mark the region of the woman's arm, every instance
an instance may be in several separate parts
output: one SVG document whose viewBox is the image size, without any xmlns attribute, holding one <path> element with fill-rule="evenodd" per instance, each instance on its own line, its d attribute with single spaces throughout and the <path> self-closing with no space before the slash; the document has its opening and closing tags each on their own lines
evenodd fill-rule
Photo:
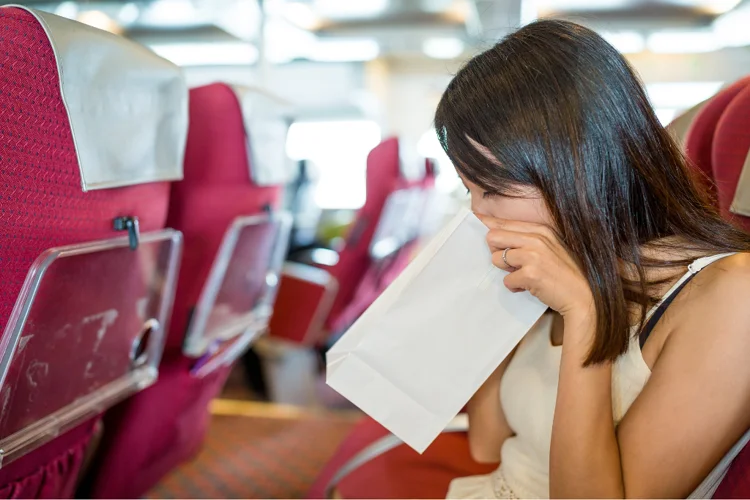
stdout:
<svg viewBox="0 0 750 500">
<path fill-rule="evenodd" d="M 495 219 L 477 215 L 489 228 L 488 240 L 495 265 L 510 272 L 504 283 L 512 291 L 526 290 L 563 316 L 565 323 L 561 366 L 552 434 L 550 460 L 550 494 L 554 497 L 649 497 L 672 498 L 687 496 L 706 476 L 728 450 L 750 426 L 750 365 L 747 355 L 750 350 L 750 254 L 739 254 L 725 259 L 703 270 L 669 308 L 658 328 L 667 334 L 665 343 L 653 367 L 649 380 L 616 429 L 613 422 L 611 385 L 612 363 L 582 367 L 595 333 L 593 301 L 591 291 L 580 270 L 552 230 L 542 225 Z"/>
<path fill-rule="evenodd" d="M 553 423 L 550 457 L 550 498 L 624 498 L 625 492 L 622 478 L 618 444 L 616 436 L 612 408 L 611 381 L 611 363 L 583 368 L 595 330 L 594 317 L 581 315 L 565 317 L 564 337 L 557 398 Z"/>
<path fill-rule="evenodd" d="M 611 364 L 582 368 L 581 361 L 586 353 L 584 345 L 593 327 L 582 320 L 577 327 L 572 323 L 566 328 L 552 440 L 550 471 L 550 494 L 554 497 L 684 498 L 694 490 L 750 425 L 750 364 L 746 358 L 750 348 L 750 310 L 745 302 L 750 295 L 750 257 L 739 255 L 708 267 L 673 304 L 665 318 L 669 334 L 645 387 L 615 431 L 611 407 Z"/>
<path fill-rule="evenodd" d="M 468 435 L 471 455 L 478 463 L 500 463 L 501 448 L 504 441 L 514 434 L 507 422 L 501 406 L 500 397 L 500 383 L 503 375 L 513 355 L 512 352 L 500 365 L 480 388 L 467 405 L 467 411 L 469 419 L 469 430 Z"/>
</svg>

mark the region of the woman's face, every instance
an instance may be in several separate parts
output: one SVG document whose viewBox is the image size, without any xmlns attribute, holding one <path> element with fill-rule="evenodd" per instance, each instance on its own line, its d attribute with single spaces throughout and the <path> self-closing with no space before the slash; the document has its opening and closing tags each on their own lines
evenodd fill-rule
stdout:
<svg viewBox="0 0 750 500">
<path fill-rule="evenodd" d="M 554 227 L 552 218 L 540 193 L 535 187 L 522 187 L 518 188 L 519 195 L 512 197 L 501 196 L 486 192 L 481 188 L 470 181 L 461 177 L 470 194 L 472 211 L 479 214 L 496 218 L 542 224 Z"/>
</svg>

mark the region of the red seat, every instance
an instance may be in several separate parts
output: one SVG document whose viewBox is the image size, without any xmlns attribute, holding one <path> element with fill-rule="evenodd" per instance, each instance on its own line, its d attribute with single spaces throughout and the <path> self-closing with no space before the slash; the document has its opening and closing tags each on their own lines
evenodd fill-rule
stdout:
<svg viewBox="0 0 750 500">
<path fill-rule="evenodd" d="M 722 114 L 731 101 L 750 83 L 750 77 L 746 77 L 721 91 L 704 105 L 692 121 L 685 138 L 684 148 L 688 157 L 701 174 L 705 188 L 715 197 L 716 194 L 713 184 L 714 175 L 711 168 L 713 145 L 713 140 L 717 125 Z"/>
<path fill-rule="evenodd" d="M 91 70 L 92 79 L 97 77 L 97 62 L 70 57 L 67 46 L 52 47 L 57 35 L 64 37 L 67 31 L 76 31 L 80 49 L 88 43 L 114 51 L 117 56 L 130 53 L 130 58 L 156 59 L 176 75 L 171 84 L 183 85 L 184 93 L 177 97 L 185 104 L 183 122 L 186 123 L 186 89 L 177 68 L 154 56 L 145 56 L 135 44 L 59 17 L 10 7 L 0 8 L 0 24 L 5 35 L 0 38 L 0 51 L 5 55 L 0 69 L 4 81 L 0 98 L 0 155 L 3 165 L 0 174 L 0 324 L 5 327 L 30 267 L 41 254 L 49 248 L 112 238 L 123 235 L 114 229 L 113 219 L 123 216 L 137 217 L 144 232 L 163 228 L 166 220 L 169 192 L 169 182 L 144 183 L 121 180 L 112 184 L 132 186 L 106 189 L 107 180 L 94 174 L 97 168 L 108 168 L 106 145 L 99 149 L 101 164 L 92 165 L 90 150 L 80 147 L 96 133 L 113 133 L 87 130 L 81 122 L 76 137 L 72 133 L 73 113 L 80 111 L 73 99 L 65 100 L 61 87 L 62 73 L 57 63 L 69 72 L 84 75 L 83 66 Z M 8 464 L 4 463 L 0 472 L 0 495 L 4 498 L 69 498 L 73 495 L 78 477 L 97 419 L 88 421 Z M 181 116 L 178 110 L 161 125 L 166 132 L 175 132 L 169 122 Z M 62 315 L 66 307 L 66 297 L 58 297 L 56 304 Z M 105 98 L 98 110 L 109 117 L 110 106 Z M 8 393 L 5 404 L 25 405 Z M 127 76 L 109 73 L 124 82 L 131 83 Z M 85 76 L 78 80 L 78 85 L 92 85 Z M 97 84 L 93 92 L 112 90 Z M 154 128 L 144 122 L 143 130 L 151 132 Z M 148 71 L 143 67 L 144 81 L 148 80 Z M 124 268 L 123 273 L 134 274 L 132 269 Z M 86 297 L 86 289 L 80 289 L 81 297 Z M 151 158 L 141 159 L 145 166 Z M 161 88 L 165 96 L 169 89 Z"/>
<path fill-rule="evenodd" d="M 357 287 L 354 295 L 349 303 L 336 319 L 331 331 L 342 332 L 352 325 L 405 268 L 411 260 L 419 242 L 420 230 L 435 181 L 434 168 L 431 160 L 426 160 L 425 175 L 421 180 L 403 181 L 399 190 L 393 192 L 386 203 L 386 211 L 380 219 L 381 228 L 385 233 L 380 237 L 381 241 L 393 236 L 397 240 L 390 254 L 384 257 L 378 258 L 373 251 L 377 241 L 373 241 L 370 250 L 370 265 Z M 388 213 L 388 204 L 394 202 L 392 215 Z M 386 215 L 391 215 L 391 220 L 385 220 Z M 404 198 L 404 202 L 400 203 L 398 198 Z M 374 238 L 378 238 L 378 232 Z"/>
<path fill-rule="evenodd" d="M 359 210 L 353 223 L 347 234 L 345 244 L 339 254 L 339 261 L 333 266 L 317 265 L 331 275 L 322 285 L 320 280 L 312 281 L 304 279 L 298 271 L 294 276 L 285 275 L 280 285 L 275 309 L 270 325 L 270 332 L 272 336 L 298 343 L 311 345 L 324 341 L 326 333 L 338 333 L 346 324 L 352 314 L 346 310 L 351 305 L 358 288 L 372 263 L 371 244 L 388 198 L 394 191 L 418 187 L 423 175 L 416 180 L 408 180 L 402 172 L 398 138 L 388 138 L 371 151 L 367 160 L 366 204 Z M 322 328 L 318 327 L 323 317 Z"/>
<path fill-rule="evenodd" d="M 285 232 L 270 225 L 250 239 L 238 235 L 232 256 L 244 252 L 255 262 L 237 261 L 222 252 L 228 240 L 225 235 L 240 217 L 249 216 L 266 217 L 280 207 L 283 189 L 276 172 L 262 171 L 261 164 L 274 169 L 285 168 L 268 157 L 279 155 L 251 142 L 255 130 L 250 129 L 248 115 L 243 115 L 242 102 L 250 95 L 221 83 L 190 90 L 190 122 L 183 181 L 173 185 L 168 224 L 184 233 L 185 242 L 182 268 L 160 378 L 157 384 L 123 404 L 105 421 L 108 427 L 117 429 L 116 435 L 109 434 L 103 443 L 93 495 L 98 498 L 137 498 L 142 496 L 173 468 L 194 455 L 200 449 L 209 419 L 208 404 L 222 388 L 231 366 L 224 363 L 204 375 L 195 373 L 196 357 L 211 357 L 205 352 L 189 352 L 186 334 L 198 317 L 198 304 L 207 298 L 235 310 L 250 307 L 267 286 L 268 260 L 281 253 L 275 265 L 281 266 L 288 236 L 288 224 Z M 232 303 L 233 293 L 250 285 L 255 288 L 247 304 Z M 268 130 L 258 129 L 258 134 L 265 133 L 258 143 L 268 140 Z M 223 348 L 243 339 L 239 332 Z M 262 106 L 250 106 L 257 115 Z M 226 273 L 215 280 L 217 271 Z M 229 351 L 220 350 L 217 357 Z"/>
<path fill-rule="evenodd" d="M 461 432 L 441 434 L 422 456 L 402 444 L 369 460 L 361 466 L 354 468 L 342 478 L 337 476 L 360 452 L 377 441 L 389 435 L 388 431 L 370 418 L 365 418 L 356 426 L 318 477 L 308 494 L 308 498 L 327 498 L 333 486 L 345 498 L 411 498 L 415 499 L 444 498 L 450 482 L 455 478 L 491 473 L 498 465 L 477 464 L 470 456 L 466 434 Z"/>
</svg>

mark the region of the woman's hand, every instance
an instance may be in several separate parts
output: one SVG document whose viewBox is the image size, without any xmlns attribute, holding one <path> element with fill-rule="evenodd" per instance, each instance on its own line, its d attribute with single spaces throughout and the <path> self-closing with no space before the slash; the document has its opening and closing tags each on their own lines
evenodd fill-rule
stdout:
<svg viewBox="0 0 750 500">
<path fill-rule="evenodd" d="M 565 317 L 575 315 L 590 316 L 593 312 L 593 297 L 588 283 L 575 262 L 552 230 L 545 225 L 505 220 L 476 214 L 479 219 L 489 228 L 487 239 L 492 255 L 492 261 L 494 265 L 511 273 L 504 280 L 505 285 L 513 292 L 528 291 L 548 306 Z"/>
</svg>

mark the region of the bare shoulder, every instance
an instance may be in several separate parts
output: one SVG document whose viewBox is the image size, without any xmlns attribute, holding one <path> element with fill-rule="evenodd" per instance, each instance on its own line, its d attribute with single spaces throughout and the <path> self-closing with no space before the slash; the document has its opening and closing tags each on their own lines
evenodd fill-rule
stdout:
<svg viewBox="0 0 750 500">
<path fill-rule="evenodd" d="M 695 277 L 696 291 L 699 295 L 705 295 L 705 299 L 728 299 L 736 292 L 750 292 L 750 253 L 739 253 L 720 260 L 708 266 Z M 747 299 L 749 295 L 742 297 L 735 297 L 739 300 Z"/>
<path fill-rule="evenodd" d="M 728 348 L 750 347 L 750 253 L 740 253 L 720 260 L 708 266 L 694 278 L 679 305 L 679 330 L 683 336 L 691 337 L 700 344 L 711 341 L 714 346 L 718 342 Z"/>
</svg>

